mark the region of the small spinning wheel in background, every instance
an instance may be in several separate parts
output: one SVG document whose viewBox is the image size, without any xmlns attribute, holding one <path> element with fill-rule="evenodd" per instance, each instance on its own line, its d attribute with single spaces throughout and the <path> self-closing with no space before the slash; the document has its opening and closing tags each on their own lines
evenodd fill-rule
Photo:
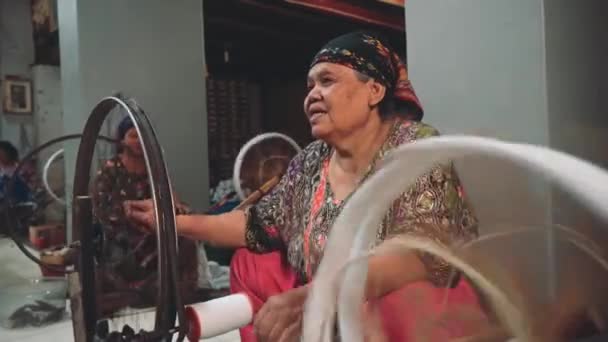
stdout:
<svg viewBox="0 0 608 342">
<path fill-rule="evenodd" d="M 62 194 L 58 194 L 56 190 L 53 189 L 49 180 L 49 176 L 51 167 L 55 162 L 57 160 L 63 160 L 64 149 L 63 148 L 56 151 L 49 157 L 44 165 L 42 175 L 42 179 L 44 187 L 47 192 L 52 199 L 64 206 L 67 204 L 64 198 L 62 198 Z"/>
<path fill-rule="evenodd" d="M 272 132 L 258 135 L 246 143 L 241 149 L 235 161 L 233 176 L 233 181 L 236 192 L 242 201 L 251 196 L 257 190 L 262 190 L 262 195 L 274 186 L 286 171 L 289 163 L 293 157 L 301 151 L 299 145 L 291 138 L 283 134 Z"/>
<path fill-rule="evenodd" d="M 64 149 L 60 148 L 52 153 L 44 164 L 42 171 L 42 182 L 47 194 L 56 202 L 63 206 L 66 205 L 64 190 L 65 184 L 61 183 L 57 186 L 57 180 L 53 179 L 52 174 L 57 172 L 53 172 L 53 165 L 64 163 Z M 108 137 L 100 135 L 99 139 L 116 144 L 120 144 L 120 142 Z M 82 136 L 80 134 L 76 135 L 65 136 L 69 139 L 78 139 Z M 102 160 L 106 158 L 101 158 Z"/>
<path fill-rule="evenodd" d="M 41 266 L 44 270 L 62 274 L 66 272 L 65 267 L 46 263 L 26 248 L 23 240 L 28 239 L 27 235 L 28 227 L 41 213 L 51 202 L 56 201 L 65 207 L 65 199 L 58 196 L 51 188 L 48 181 L 48 172 L 51 164 L 55 162 L 59 156 L 63 154 L 63 149 L 59 149 L 51 155 L 45 164 L 43 178 L 44 184 L 48 194 L 53 199 L 49 201 L 45 196 L 38 196 L 31 202 L 23 203 L 19 203 L 15 201 L 12 195 L 17 181 L 17 177 L 21 174 L 21 170 L 29 163 L 33 161 L 42 152 L 72 140 L 79 140 L 84 136 L 81 134 L 70 134 L 53 139 L 35 148 L 21 159 L 7 185 L 7 200 L 6 221 L 8 226 L 7 232 L 24 255 Z M 118 142 L 113 139 L 100 135 L 93 140 L 101 140 L 113 144 Z"/>
</svg>

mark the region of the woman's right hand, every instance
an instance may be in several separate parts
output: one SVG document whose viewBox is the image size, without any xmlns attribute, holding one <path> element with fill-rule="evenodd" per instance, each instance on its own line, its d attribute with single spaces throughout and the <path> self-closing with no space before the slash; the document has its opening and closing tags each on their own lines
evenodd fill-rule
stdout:
<svg viewBox="0 0 608 342">
<path fill-rule="evenodd" d="M 244 211 L 236 210 L 231 212 L 218 215 L 180 215 L 176 216 L 176 230 L 178 235 L 191 239 L 205 241 L 211 244 L 215 244 L 219 246 L 233 248 L 240 248 L 246 246 L 245 236 L 246 224 L 246 219 Z M 139 229 L 145 232 L 149 232 L 154 233 L 157 228 L 153 201 L 148 199 L 139 201 L 124 201 L 123 208 L 126 219 Z"/>
<path fill-rule="evenodd" d="M 151 232 L 155 231 L 156 227 L 154 207 L 154 202 L 150 199 L 145 200 L 129 201 L 123 202 L 123 207 L 126 218 L 137 227 L 147 232 Z"/>
</svg>

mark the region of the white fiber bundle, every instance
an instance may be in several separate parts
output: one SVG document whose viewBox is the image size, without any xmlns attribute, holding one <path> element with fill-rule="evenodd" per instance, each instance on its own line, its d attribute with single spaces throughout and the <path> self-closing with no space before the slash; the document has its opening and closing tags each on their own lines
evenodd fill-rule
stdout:
<svg viewBox="0 0 608 342">
<path fill-rule="evenodd" d="M 340 330 L 343 341 L 363 341 L 363 332 L 354 316 L 363 301 L 367 271 L 367 262 L 358 262 L 344 270 L 343 278 L 339 279 L 342 270 L 348 262 L 365 256 L 369 247 L 375 239 L 377 228 L 391 203 L 421 176 L 437 164 L 456 160 L 466 156 L 482 156 L 490 160 L 506 161 L 551 180 L 604 220 L 608 221 L 608 173 L 595 165 L 564 153 L 538 146 L 502 142 L 494 139 L 465 136 L 444 136 L 425 139 L 398 148 L 385 159 L 380 170 L 360 187 L 348 202 L 333 226 L 326 245 L 323 259 L 316 273 L 304 315 L 303 340 L 312 342 L 329 341 L 333 338 L 335 313 L 338 312 Z M 447 248 L 443 248 L 423 239 L 402 238 L 397 243 L 411 249 L 425 251 L 443 258 L 459 268 L 489 297 L 501 321 L 513 336 L 523 340 L 527 338 L 528 330 L 520 312 L 498 287 Z"/>
</svg>

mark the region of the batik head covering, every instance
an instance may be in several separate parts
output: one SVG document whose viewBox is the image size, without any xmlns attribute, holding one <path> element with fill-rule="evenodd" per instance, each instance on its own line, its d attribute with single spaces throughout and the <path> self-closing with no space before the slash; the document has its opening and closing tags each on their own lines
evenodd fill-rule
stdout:
<svg viewBox="0 0 608 342">
<path fill-rule="evenodd" d="M 382 39 L 377 34 L 366 32 L 354 32 L 337 37 L 326 44 L 315 56 L 310 66 L 311 68 L 318 63 L 326 62 L 338 64 L 351 68 L 374 79 L 387 87 L 387 91 L 392 92 L 395 101 L 407 104 L 412 108 L 412 113 L 407 113 L 411 119 L 419 121 L 423 118 L 423 110 L 419 100 L 409 80 L 406 65 L 394 50 Z"/>
</svg>

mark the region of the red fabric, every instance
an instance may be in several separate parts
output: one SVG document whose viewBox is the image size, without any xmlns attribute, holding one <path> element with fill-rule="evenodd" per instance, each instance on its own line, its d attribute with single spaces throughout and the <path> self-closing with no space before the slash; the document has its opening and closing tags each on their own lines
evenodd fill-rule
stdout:
<svg viewBox="0 0 608 342">
<path fill-rule="evenodd" d="M 472 335 L 480 325 L 486 322 L 486 318 L 480 306 L 476 295 L 467 281 L 461 280 L 455 288 L 448 289 L 436 287 L 429 282 L 423 281 L 409 284 L 400 289 L 386 295 L 376 301 L 378 311 L 388 341 L 447 341 L 460 337 Z"/>
<path fill-rule="evenodd" d="M 408 342 L 418 341 L 422 337 L 426 340 L 439 342 L 471 334 L 477 323 L 485 321 L 475 293 L 467 282 L 463 280 L 453 289 L 438 288 L 427 282 L 419 282 L 410 284 L 381 298 L 367 303 L 367 308 L 374 308 L 366 311 L 370 314 L 375 313 L 380 314 L 381 324 L 389 341 Z M 255 315 L 269 297 L 293 288 L 297 286 L 297 276 L 279 252 L 264 254 L 256 254 L 241 248 L 233 256 L 230 275 L 231 293 L 246 293 L 251 299 Z M 241 342 L 256 342 L 253 326 L 249 325 L 240 330 Z M 441 318 L 446 319 L 439 324 Z"/>
<path fill-rule="evenodd" d="M 248 295 L 253 306 L 254 314 L 258 312 L 269 297 L 284 292 L 297 286 L 297 276 L 290 266 L 279 252 L 263 254 L 255 254 L 244 248 L 236 251 L 232 258 L 230 273 L 230 285 L 232 293 L 244 293 Z M 241 342 L 255 342 L 256 340 L 252 324 L 240 329 Z"/>
</svg>

